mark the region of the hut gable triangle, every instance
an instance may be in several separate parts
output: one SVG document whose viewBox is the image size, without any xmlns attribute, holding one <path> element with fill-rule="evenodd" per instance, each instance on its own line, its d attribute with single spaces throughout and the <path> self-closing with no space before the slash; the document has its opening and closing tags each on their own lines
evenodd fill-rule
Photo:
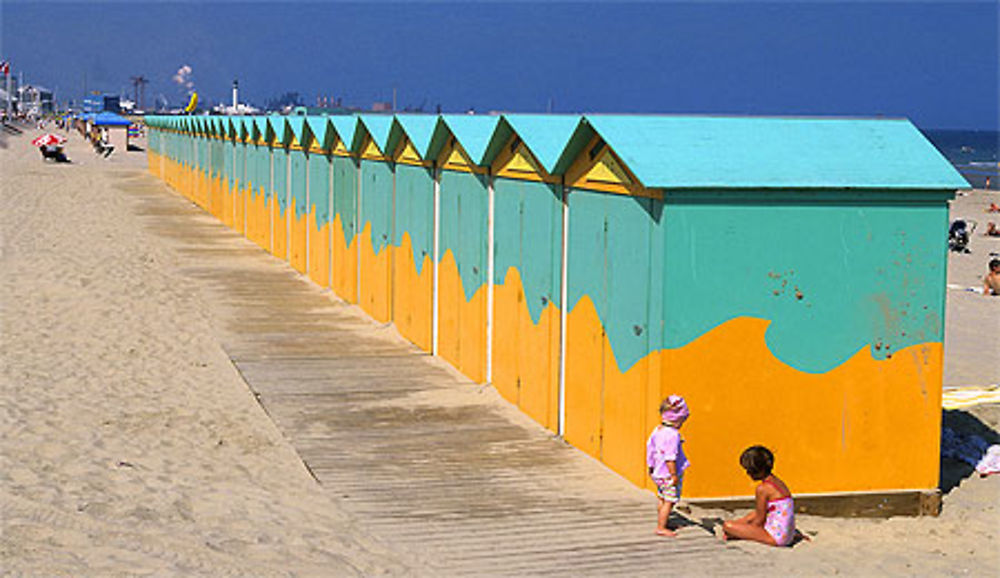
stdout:
<svg viewBox="0 0 1000 578">
<path fill-rule="evenodd" d="M 384 160 L 384 156 L 374 139 L 369 136 L 364 139 L 364 143 L 361 148 L 361 157 L 372 160 Z"/>
<path fill-rule="evenodd" d="M 399 146 L 396 155 L 397 161 L 409 164 L 424 164 L 424 161 L 419 153 L 410 140 L 404 137 Z"/>
<path fill-rule="evenodd" d="M 515 136 L 506 145 L 493 165 L 493 171 L 498 176 L 507 178 L 538 181 L 548 180 L 552 178 L 535 156 L 521 140 Z"/>
<path fill-rule="evenodd" d="M 519 172 L 535 172 L 540 173 L 545 170 L 538 164 L 530 153 L 521 144 L 513 154 L 505 169 Z"/>
<path fill-rule="evenodd" d="M 590 182 L 596 182 L 627 187 L 633 184 L 632 180 L 622 166 L 611 153 L 609 149 L 606 149 L 588 171 L 583 175 L 583 179 Z"/>
<path fill-rule="evenodd" d="M 449 146 L 445 148 L 440 158 L 439 163 L 442 168 L 449 170 L 453 170 L 471 172 L 479 172 L 479 169 L 459 142 L 453 138 Z"/>
<path fill-rule="evenodd" d="M 586 147 L 581 149 L 576 159 L 566 172 L 566 183 L 573 188 L 587 189 L 628 195 L 661 198 L 662 191 L 655 189 L 647 189 L 611 148 L 611 147 L 595 134 Z"/>
</svg>

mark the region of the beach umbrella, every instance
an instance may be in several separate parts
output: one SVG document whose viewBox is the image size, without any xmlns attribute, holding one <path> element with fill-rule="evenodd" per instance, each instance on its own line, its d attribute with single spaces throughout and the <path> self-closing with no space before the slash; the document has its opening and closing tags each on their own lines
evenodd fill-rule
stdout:
<svg viewBox="0 0 1000 578">
<path fill-rule="evenodd" d="M 31 143 L 33 147 L 47 146 L 60 145 L 66 142 L 67 139 L 61 136 L 51 133 L 47 133 L 33 140 Z"/>
</svg>

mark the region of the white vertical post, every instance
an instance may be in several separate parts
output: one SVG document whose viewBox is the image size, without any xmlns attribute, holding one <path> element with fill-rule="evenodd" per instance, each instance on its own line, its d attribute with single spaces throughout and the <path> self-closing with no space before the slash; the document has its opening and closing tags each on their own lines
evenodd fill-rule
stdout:
<svg viewBox="0 0 1000 578">
<path fill-rule="evenodd" d="M 561 268 L 560 306 L 560 342 L 558 388 L 558 402 L 557 435 L 564 437 L 566 427 L 566 362 L 567 340 L 567 314 L 569 306 L 568 299 L 568 244 L 569 222 L 568 197 L 569 192 L 564 184 L 560 186 L 562 202 Z"/>
<path fill-rule="evenodd" d="M 440 238 L 440 180 L 441 172 L 434 164 L 433 170 L 433 240 L 432 299 L 432 355 L 438 355 L 439 328 L 439 280 Z"/>
<path fill-rule="evenodd" d="M 491 174 L 487 174 L 488 192 L 488 226 L 487 269 L 487 290 L 486 359 L 486 383 L 492 383 L 493 356 L 494 296 L 494 244 L 495 232 L 494 228 L 495 206 L 495 197 L 494 180 Z"/>
</svg>

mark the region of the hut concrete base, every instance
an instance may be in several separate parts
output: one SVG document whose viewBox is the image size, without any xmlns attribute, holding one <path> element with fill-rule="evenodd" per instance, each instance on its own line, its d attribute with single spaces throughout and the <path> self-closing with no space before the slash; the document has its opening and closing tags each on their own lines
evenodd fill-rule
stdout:
<svg viewBox="0 0 1000 578">
<path fill-rule="evenodd" d="M 941 510 L 942 496 L 939 489 L 931 490 L 904 490 L 873 492 L 855 492 L 812 494 L 795 494 L 796 513 L 820 516 L 837 517 L 887 518 L 894 516 L 938 516 Z M 751 509 L 755 506 L 752 498 L 694 498 L 686 500 L 689 504 L 706 508 L 715 508 L 727 510 Z"/>
</svg>

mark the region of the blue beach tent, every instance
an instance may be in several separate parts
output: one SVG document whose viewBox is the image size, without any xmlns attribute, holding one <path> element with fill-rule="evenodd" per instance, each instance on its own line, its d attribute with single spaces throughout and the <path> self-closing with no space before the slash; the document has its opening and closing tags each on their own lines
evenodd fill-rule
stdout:
<svg viewBox="0 0 1000 578">
<path fill-rule="evenodd" d="M 92 120 L 93 124 L 97 126 L 128 126 L 132 124 L 129 120 L 117 114 L 109 112 L 102 112 L 95 115 Z"/>
</svg>

